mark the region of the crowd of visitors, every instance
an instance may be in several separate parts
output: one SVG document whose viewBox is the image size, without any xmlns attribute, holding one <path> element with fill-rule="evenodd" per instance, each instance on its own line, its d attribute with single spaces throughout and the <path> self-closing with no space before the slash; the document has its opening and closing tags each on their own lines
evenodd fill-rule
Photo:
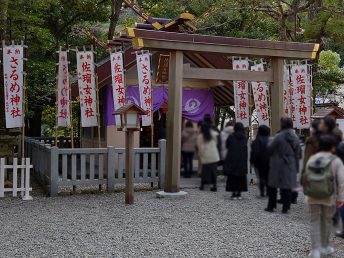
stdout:
<svg viewBox="0 0 344 258">
<path fill-rule="evenodd" d="M 193 125 L 190 121 L 186 122 L 182 135 L 182 151 L 185 177 L 190 177 L 193 169 L 192 163 L 194 155 L 198 156 L 201 178 L 200 190 L 204 190 L 206 185 L 211 184 L 210 191 L 217 191 L 217 178 L 218 166 L 222 165 L 224 174 L 227 178 L 226 191 L 231 193 L 231 199 L 236 200 L 242 199 L 242 192 L 248 192 L 247 176 L 249 169 L 249 162 L 253 166 L 258 178 L 259 194 L 261 198 L 268 197 L 266 212 L 275 212 L 278 203 L 282 203 L 282 213 L 289 213 L 292 204 L 296 204 L 301 183 L 309 207 L 311 230 L 311 243 L 312 249 L 309 256 L 315 258 L 334 253 L 334 248 L 329 246 L 329 240 L 332 224 L 338 225 L 341 216 L 343 228 L 336 235 L 344 239 L 344 147 L 343 134 L 339 129 L 332 117 L 326 117 L 321 120 L 314 120 L 311 125 L 310 136 L 306 139 L 304 151 L 302 152 L 299 135 L 294 131 L 292 118 L 282 117 L 280 130 L 274 137 L 270 137 L 270 127 L 263 125 L 259 126 L 257 136 L 252 142 L 249 156 L 248 145 L 248 134 L 242 123 L 227 123 L 221 133 L 213 123 L 210 116 L 206 115 L 203 121 L 198 123 L 198 131 L 193 130 Z M 300 169 L 300 162 L 303 153 L 303 163 Z M 280 201 L 277 197 L 279 192 Z"/>
</svg>

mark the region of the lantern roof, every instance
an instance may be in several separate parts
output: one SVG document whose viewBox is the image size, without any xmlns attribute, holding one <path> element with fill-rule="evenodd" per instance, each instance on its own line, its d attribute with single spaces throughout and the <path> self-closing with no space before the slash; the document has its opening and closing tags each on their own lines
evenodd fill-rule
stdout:
<svg viewBox="0 0 344 258">
<path fill-rule="evenodd" d="M 133 111 L 139 114 L 140 115 L 145 115 L 147 114 L 145 110 L 142 109 L 142 108 L 135 104 L 131 103 L 132 104 L 127 104 L 121 107 L 114 112 L 113 115 L 119 115 L 128 113 L 129 111 Z"/>
</svg>

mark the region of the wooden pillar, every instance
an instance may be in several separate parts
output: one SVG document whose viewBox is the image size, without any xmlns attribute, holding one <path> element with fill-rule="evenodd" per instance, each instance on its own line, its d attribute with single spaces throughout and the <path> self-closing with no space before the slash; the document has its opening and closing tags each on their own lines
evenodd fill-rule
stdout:
<svg viewBox="0 0 344 258">
<path fill-rule="evenodd" d="M 133 174 L 133 158 L 134 154 L 133 145 L 134 131 L 131 129 L 127 129 L 126 134 L 126 153 L 125 151 L 126 159 L 126 170 L 125 181 L 126 185 L 125 190 L 125 204 L 133 204 L 134 202 L 134 195 Z"/>
<path fill-rule="evenodd" d="M 273 58 L 272 58 L 273 80 L 273 84 L 271 88 L 271 112 L 272 116 L 271 121 L 271 129 L 272 135 L 275 135 L 280 129 L 280 118 L 284 116 L 283 107 L 283 81 L 284 63 L 284 59 L 280 57 L 275 57 Z"/>
<path fill-rule="evenodd" d="M 173 51 L 170 56 L 169 73 L 168 96 L 167 123 L 167 137 L 166 160 L 165 183 L 165 187 L 164 191 L 168 193 L 174 193 L 179 192 L 180 184 L 180 174 L 181 152 L 182 107 L 183 67 L 183 51 Z"/>
</svg>

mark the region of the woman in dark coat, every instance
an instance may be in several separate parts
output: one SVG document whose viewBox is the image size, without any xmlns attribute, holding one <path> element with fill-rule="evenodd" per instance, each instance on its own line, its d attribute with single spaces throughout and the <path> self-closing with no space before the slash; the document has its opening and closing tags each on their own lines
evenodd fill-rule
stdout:
<svg viewBox="0 0 344 258">
<path fill-rule="evenodd" d="M 293 121 L 289 118 L 283 117 L 281 120 L 281 130 L 274 138 L 268 146 L 268 148 L 270 155 L 270 167 L 268 179 L 268 193 L 269 199 L 268 206 L 265 210 L 271 213 L 276 208 L 277 202 L 277 190 L 279 187 L 283 205 L 282 213 L 287 213 L 290 209 L 292 193 L 292 189 L 296 188 L 297 175 L 299 168 L 299 161 L 301 152 L 299 139 L 293 129 Z"/>
<path fill-rule="evenodd" d="M 253 165 L 258 172 L 259 182 L 260 195 L 261 197 L 265 197 L 265 195 L 267 187 L 267 183 L 269 168 L 269 159 L 268 146 L 270 131 L 269 127 L 265 125 L 261 125 L 258 129 L 258 133 L 256 138 L 253 142 L 251 146 L 251 156 L 250 160 Z"/>
<path fill-rule="evenodd" d="M 234 126 L 234 133 L 228 137 L 226 142 L 226 146 L 228 150 L 225 161 L 224 167 L 225 173 L 227 176 L 226 191 L 232 192 L 232 199 L 241 199 L 241 192 L 245 192 L 248 190 L 247 185 L 248 160 L 248 155 L 247 144 L 248 140 L 245 134 L 244 127 L 242 123 L 236 123 Z"/>
</svg>

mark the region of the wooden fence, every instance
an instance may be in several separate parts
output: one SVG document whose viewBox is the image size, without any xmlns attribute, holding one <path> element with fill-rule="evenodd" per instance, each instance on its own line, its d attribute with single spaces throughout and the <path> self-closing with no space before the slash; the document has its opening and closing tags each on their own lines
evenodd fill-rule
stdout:
<svg viewBox="0 0 344 258">
<path fill-rule="evenodd" d="M 34 169 L 34 174 L 43 184 L 48 186 L 49 190 L 50 196 L 57 196 L 59 187 L 71 186 L 75 186 L 100 185 L 106 184 L 108 192 L 114 191 L 116 184 L 124 184 L 125 176 L 125 149 L 112 147 L 102 148 L 59 148 L 35 139 L 26 138 L 26 154 L 32 158 Z M 164 182 L 166 150 L 166 140 L 159 140 L 159 148 L 135 148 L 133 161 L 134 167 L 134 183 L 156 183 L 161 188 Z"/>
<path fill-rule="evenodd" d="M 17 197 L 19 191 L 23 200 L 32 200 L 32 197 L 30 196 L 30 192 L 32 189 L 30 186 L 30 169 L 34 167 L 30 163 L 30 158 L 22 158 L 22 164 L 18 164 L 18 158 L 13 158 L 13 164 L 10 165 L 6 164 L 5 158 L 1 158 L 0 161 L 0 198 L 5 196 L 5 192 L 12 192 L 12 197 Z M 10 182 L 12 185 L 12 187 L 5 187 L 5 179 L 6 175 L 10 174 L 12 171 L 12 176 L 8 176 L 7 179 L 11 179 Z M 19 178 L 18 176 L 19 173 Z"/>
</svg>

